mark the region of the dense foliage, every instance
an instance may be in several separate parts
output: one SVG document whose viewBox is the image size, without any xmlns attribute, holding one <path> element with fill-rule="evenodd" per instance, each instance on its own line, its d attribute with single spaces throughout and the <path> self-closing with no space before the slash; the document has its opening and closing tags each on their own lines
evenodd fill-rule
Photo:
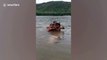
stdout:
<svg viewBox="0 0 107 60">
<path fill-rule="evenodd" d="M 36 4 L 36 14 L 39 15 L 71 15 L 71 2 L 67 2 L 59 1 L 53 1 L 49 2 L 40 4 Z"/>
</svg>

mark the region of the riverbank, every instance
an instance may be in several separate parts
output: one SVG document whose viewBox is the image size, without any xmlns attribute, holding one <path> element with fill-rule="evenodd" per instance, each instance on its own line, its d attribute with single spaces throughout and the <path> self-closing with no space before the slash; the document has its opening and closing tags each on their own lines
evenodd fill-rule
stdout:
<svg viewBox="0 0 107 60">
<path fill-rule="evenodd" d="M 41 16 L 45 15 L 46 16 L 67 16 L 65 15 L 71 16 L 71 13 L 36 13 L 36 15 Z"/>
<path fill-rule="evenodd" d="M 72 11 L 71 6 L 71 2 L 57 1 L 52 1 L 48 2 L 39 4 L 36 4 L 36 10 L 35 8 L 36 12 L 36 15 L 42 15 L 42 16 L 44 15 L 51 16 L 49 15 L 53 16 L 51 15 L 58 16 L 67 15 L 71 15 L 71 9 Z"/>
</svg>

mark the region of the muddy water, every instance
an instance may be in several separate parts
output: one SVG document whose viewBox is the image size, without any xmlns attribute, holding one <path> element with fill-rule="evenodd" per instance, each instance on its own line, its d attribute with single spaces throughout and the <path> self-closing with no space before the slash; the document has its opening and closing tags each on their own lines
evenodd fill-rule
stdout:
<svg viewBox="0 0 107 60">
<path fill-rule="evenodd" d="M 36 45 L 37 59 L 40 60 L 71 60 L 71 16 L 36 16 Z M 60 32 L 47 32 L 46 26 L 47 27 L 53 20 L 54 22 L 54 20 L 59 22 L 66 28 L 64 29 Z"/>
</svg>

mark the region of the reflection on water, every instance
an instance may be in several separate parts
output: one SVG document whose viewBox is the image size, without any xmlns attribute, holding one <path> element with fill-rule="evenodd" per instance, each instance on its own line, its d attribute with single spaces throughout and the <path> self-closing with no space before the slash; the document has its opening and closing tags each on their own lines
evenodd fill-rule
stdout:
<svg viewBox="0 0 107 60">
<path fill-rule="evenodd" d="M 53 44 L 54 43 L 59 43 L 61 39 L 62 41 L 63 39 L 64 32 L 62 31 L 59 32 L 50 32 L 51 36 L 50 34 L 49 41 L 49 43 Z"/>
<path fill-rule="evenodd" d="M 37 60 L 71 60 L 71 17 L 69 16 L 37 16 L 36 19 L 36 48 L 37 56 Z M 55 20 L 61 23 L 61 25 L 62 25 L 66 28 L 60 32 L 47 32 L 47 31 L 46 27 L 54 20 Z"/>
</svg>

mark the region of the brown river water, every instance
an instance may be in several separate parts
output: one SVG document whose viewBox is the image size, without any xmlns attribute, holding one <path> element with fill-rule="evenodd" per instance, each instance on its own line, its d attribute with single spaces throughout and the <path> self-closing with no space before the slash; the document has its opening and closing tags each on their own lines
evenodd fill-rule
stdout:
<svg viewBox="0 0 107 60">
<path fill-rule="evenodd" d="M 71 60 L 71 16 L 36 16 L 36 50 L 37 60 Z M 55 21 L 54 20 L 59 22 L 66 28 L 64 29 L 60 32 L 47 32 L 47 31 L 46 27 L 51 23 L 53 22 L 51 21 Z"/>
</svg>

